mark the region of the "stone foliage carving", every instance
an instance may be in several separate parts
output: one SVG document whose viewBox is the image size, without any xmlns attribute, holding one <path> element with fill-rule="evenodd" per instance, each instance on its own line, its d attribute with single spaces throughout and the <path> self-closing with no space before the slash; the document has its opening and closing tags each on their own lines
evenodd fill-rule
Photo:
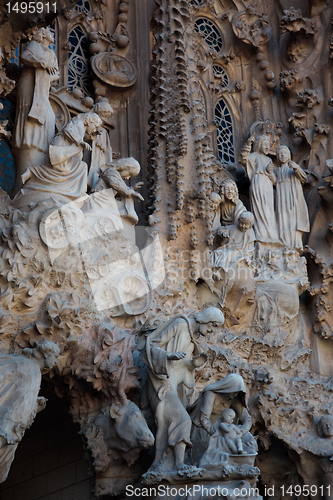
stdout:
<svg viewBox="0 0 333 500">
<path fill-rule="evenodd" d="M 134 30 L 126 0 L 112 10 L 100 1 L 88 12 L 64 11 L 63 27 L 80 21 L 88 32 L 92 60 L 94 96 L 84 96 L 81 90 L 53 89 L 62 113 L 56 137 L 51 136 L 42 152 L 46 159 L 28 165 L 28 156 L 37 152 L 39 147 L 28 147 L 29 155 L 21 155 L 25 182 L 14 201 L 0 193 L 1 251 L 0 284 L 0 318 L 1 348 L 21 356 L 22 348 L 44 340 L 54 340 L 62 351 L 47 381 L 54 391 L 71 397 L 72 413 L 94 461 L 95 496 L 121 495 L 129 482 L 175 485 L 178 500 L 184 484 L 206 486 L 212 495 L 198 494 L 199 499 L 214 498 L 213 486 L 222 483 L 232 499 L 235 487 L 254 487 L 260 468 L 262 486 L 332 485 L 332 297 L 332 168 L 330 156 L 329 70 L 331 5 L 325 0 L 308 1 L 304 7 L 308 17 L 286 4 L 259 1 L 255 7 L 241 2 L 158 0 L 153 19 L 148 190 L 149 231 L 142 231 L 148 245 L 139 252 L 135 235 L 140 197 L 134 177 L 147 174 L 134 159 L 112 153 L 113 139 L 117 149 L 144 158 L 144 122 L 140 123 L 140 140 L 128 143 L 136 124 L 131 122 L 132 110 L 149 91 L 143 87 L 145 71 L 142 65 L 138 81 L 130 60 L 131 40 L 149 42 L 145 34 Z M 228 172 L 213 154 L 216 146 L 214 106 L 223 99 L 234 129 L 228 137 L 244 168 L 236 164 Z M 220 29 L 222 49 L 216 50 L 195 34 L 194 20 L 201 14 Z M 217 326 L 207 324 L 199 315 L 217 305 Z M 217 63 L 227 76 L 227 89 L 213 77 Z M 133 7 L 144 18 L 149 1 Z M 110 26 L 117 26 L 113 34 L 107 33 L 104 11 Z M 121 129 L 113 131 L 112 109 Z M 13 87 L 1 72 L 1 86 Z M 276 75 L 280 75 L 280 92 L 274 91 Z M 157 239 L 163 240 L 164 256 Z M 31 94 L 30 112 L 36 91 Z M 136 331 L 140 353 L 136 349 Z"/>
<path fill-rule="evenodd" d="M 30 427 L 37 413 L 45 408 L 47 399 L 38 396 L 41 382 L 41 375 L 52 369 L 56 363 L 60 350 L 57 345 L 52 342 L 43 340 L 33 349 L 25 348 L 20 355 L 0 353 L 0 384 L 1 388 L 0 407 L 0 482 L 4 482 L 8 475 L 18 444 L 22 439 L 26 429 Z"/>
<path fill-rule="evenodd" d="M 289 31 L 290 32 L 304 32 L 305 34 L 309 34 L 313 35 L 316 30 L 316 24 L 313 19 L 304 17 L 301 10 L 292 7 L 283 11 L 283 15 L 281 19 L 281 23 L 280 26 L 282 33 Z"/>
<path fill-rule="evenodd" d="M 267 16 L 263 15 L 257 13 L 254 5 L 250 5 L 247 10 L 239 13 L 234 16 L 232 22 L 232 27 L 235 34 L 238 38 L 248 44 L 258 47 L 267 43 L 271 36 L 272 30 Z"/>
</svg>

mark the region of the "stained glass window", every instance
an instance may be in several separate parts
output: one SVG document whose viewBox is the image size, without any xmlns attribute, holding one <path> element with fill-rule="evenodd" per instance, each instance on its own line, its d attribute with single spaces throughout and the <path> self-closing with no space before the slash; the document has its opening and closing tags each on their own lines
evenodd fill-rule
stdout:
<svg viewBox="0 0 333 500">
<path fill-rule="evenodd" d="M 217 127 L 217 144 L 218 148 L 219 156 L 223 164 L 228 165 L 235 165 L 236 163 L 235 158 L 234 141 L 232 121 L 231 115 L 229 110 L 224 100 L 220 99 L 217 103 L 215 107 L 215 120 Z"/>
<path fill-rule="evenodd" d="M 221 83 L 221 87 L 224 88 L 228 86 L 229 82 L 228 76 L 224 69 L 219 65 L 213 65 L 213 73 L 215 77 L 219 79 Z"/>
<path fill-rule="evenodd" d="M 8 124 L 7 129 L 8 130 L 12 131 L 15 123 L 15 107 L 13 103 L 7 99 L 1 97 L 0 101 L 3 107 L 3 108 L 0 112 L 0 120 L 8 120 Z"/>
<path fill-rule="evenodd" d="M 74 10 L 77 12 L 81 13 L 85 13 L 87 14 L 89 13 L 91 9 L 90 4 L 88 0 L 79 0 L 79 1 L 76 5 Z"/>
<path fill-rule="evenodd" d="M 80 88 L 86 96 L 90 94 L 90 78 L 88 61 L 91 55 L 89 52 L 89 44 L 88 39 L 82 28 L 80 26 L 76 26 L 69 34 L 69 41 L 71 45 L 71 49 L 68 58 L 68 86 L 72 89 L 76 87 Z"/>
<path fill-rule="evenodd" d="M 20 53 L 19 44 L 15 49 L 14 55 L 10 62 L 13 63 L 17 64 L 18 65 L 20 64 L 19 57 Z"/>
<path fill-rule="evenodd" d="M 15 179 L 15 167 L 9 143 L 4 137 L 0 137 L 0 186 L 4 191 L 8 192 L 14 187 Z M 15 107 L 8 99 L 2 98 L 0 101 L 4 108 L 0 112 L 0 121 L 8 120 L 8 124 L 6 130 L 12 131 L 14 126 L 15 118 Z"/>
<path fill-rule="evenodd" d="M 218 52 L 222 49 L 223 42 L 222 40 L 222 36 L 219 30 L 211 20 L 204 18 L 198 18 L 195 23 L 195 31 L 201 34 L 207 44 Z"/>
</svg>

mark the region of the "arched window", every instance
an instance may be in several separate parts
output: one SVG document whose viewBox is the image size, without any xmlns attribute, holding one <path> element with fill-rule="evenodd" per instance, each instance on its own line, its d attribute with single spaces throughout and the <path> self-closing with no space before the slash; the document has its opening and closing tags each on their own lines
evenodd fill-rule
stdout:
<svg viewBox="0 0 333 500">
<path fill-rule="evenodd" d="M 0 137 L 0 187 L 5 191 L 9 193 L 14 186 L 15 180 L 15 166 L 12 154 L 9 140 L 4 137 Z M 8 99 L 2 98 L 0 101 L 4 108 L 0 112 L 0 121 L 8 120 L 7 130 L 12 131 L 14 126 L 15 116 L 15 107 Z"/>
<path fill-rule="evenodd" d="M 218 64 L 214 64 L 213 67 L 213 73 L 215 77 L 219 79 L 221 84 L 221 88 L 224 88 L 228 86 L 229 85 L 229 81 L 228 76 L 224 69 L 219 65 Z"/>
<path fill-rule="evenodd" d="M 223 98 L 216 103 L 215 110 L 215 120 L 217 127 L 217 143 L 219 156 L 222 162 L 225 166 L 230 165 L 236 165 L 232 120 L 230 112 Z"/>
<path fill-rule="evenodd" d="M 86 96 L 90 94 L 90 85 L 89 66 L 88 62 L 91 55 L 89 52 L 89 44 L 88 39 L 81 26 L 77 26 L 70 32 L 68 40 L 72 46 L 68 56 L 68 87 L 73 88 L 77 87 L 81 89 Z"/>
<path fill-rule="evenodd" d="M 195 31 L 203 36 L 204 40 L 208 46 L 216 50 L 217 52 L 221 51 L 223 45 L 223 41 L 222 36 L 219 30 L 211 20 L 204 18 L 198 18 L 195 22 Z"/>
</svg>

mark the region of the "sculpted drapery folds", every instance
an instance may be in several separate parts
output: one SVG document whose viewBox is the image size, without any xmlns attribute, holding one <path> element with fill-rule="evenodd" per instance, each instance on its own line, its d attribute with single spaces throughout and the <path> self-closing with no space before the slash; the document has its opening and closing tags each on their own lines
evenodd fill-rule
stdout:
<svg viewBox="0 0 333 500">
<path fill-rule="evenodd" d="M 222 312 L 215 308 L 209 308 L 191 318 L 181 315 L 172 318 L 151 334 L 147 336 L 144 348 L 142 352 L 144 361 L 147 365 L 149 374 L 148 389 L 149 401 L 155 417 L 157 429 L 156 440 L 156 452 L 154 461 L 147 474 L 152 473 L 156 470 L 165 472 L 181 470 L 189 467 L 184 464 L 185 447 L 192 445 L 190 438 L 191 430 L 191 419 L 186 410 L 187 396 L 193 392 L 195 385 L 194 370 L 206 363 L 207 355 L 200 348 L 198 341 L 199 335 L 204 335 L 223 325 L 224 319 Z"/>
<path fill-rule="evenodd" d="M 278 232 L 274 209 L 274 186 L 277 181 L 273 172 L 274 166 L 271 159 L 268 155 L 271 146 L 271 142 L 268 136 L 262 135 L 257 138 L 255 145 L 255 151 L 251 154 L 251 147 L 255 140 L 255 136 L 251 136 L 246 144 L 240 154 L 239 160 L 244 166 L 250 181 L 250 192 L 251 210 L 255 219 L 254 228 L 256 240 L 265 243 L 278 241 Z"/>
<path fill-rule="evenodd" d="M 22 355 L 14 355 L 0 353 L 0 468 L 0 483 L 6 479 L 18 445 L 24 434 L 26 429 L 30 427 L 37 413 L 45 408 L 46 400 L 38 397 L 41 381 L 41 375 L 51 370 L 56 363 L 60 350 L 57 345 L 49 341 L 42 341 L 33 349 L 27 348 L 23 350 Z"/>
<path fill-rule="evenodd" d="M 17 111 L 15 127 L 13 137 L 13 150 L 16 166 L 16 181 L 14 192 L 18 191 L 22 184 L 21 177 L 28 167 L 38 165 L 48 160 L 48 147 L 55 133 L 55 116 L 49 100 L 50 84 L 60 78 L 56 53 L 48 46 L 54 42 L 53 35 L 50 29 L 40 28 L 21 55 L 21 60 L 23 68 L 17 89 Z"/>
<path fill-rule="evenodd" d="M 86 195 L 87 189 L 87 184 L 88 168 L 86 163 L 82 161 L 83 153 L 84 148 L 90 150 L 91 148 L 84 140 L 85 136 L 91 134 L 102 125 L 102 121 L 96 113 L 91 112 L 80 114 L 71 120 L 61 133 L 56 135 L 52 141 L 49 150 L 50 164 L 38 164 L 28 167 L 22 177 L 24 185 L 16 197 L 15 202 L 17 208 L 25 206 L 32 202 L 36 202 L 52 196 L 61 201 L 66 202 L 77 199 Z"/>
<path fill-rule="evenodd" d="M 279 165 L 276 171 L 276 209 L 279 237 L 282 244 L 286 246 L 302 250 L 302 234 L 310 230 L 308 211 L 303 192 L 302 185 L 307 181 L 307 175 L 295 162 L 291 161 L 290 149 L 286 146 L 280 146 L 277 150 L 277 157 Z"/>
</svg>

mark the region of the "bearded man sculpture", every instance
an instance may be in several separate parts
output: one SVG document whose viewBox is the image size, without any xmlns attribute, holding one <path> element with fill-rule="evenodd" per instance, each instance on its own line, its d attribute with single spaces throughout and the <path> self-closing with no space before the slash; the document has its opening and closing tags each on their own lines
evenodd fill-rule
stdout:
<svg viewBox="0 0 333 500">
<path fill-rule="evenodd" d="M 192 446 L 190 439 L 191 429 L 191 419 L 186 409 L 188 395 L 195 387 L 194 370 L 206 363 L 207 355 L 199 346 L 198 341 L 200 334 L 204 336 L 223 326 L 224 322 L 223 312 L 214 307 L 209 307 L 191 318 L 181 315 L 175 316 L 152 333 L 147 336 L 142 354 L 149 372 L 148 391 L 149 401 L 154 414 L 157 426 L 155 459 L 146 476 L 162 473 L 176 471 L 180 472 L 192 468 L 184 463 L 185 450 L 187 446 Z"/>
</svg>

